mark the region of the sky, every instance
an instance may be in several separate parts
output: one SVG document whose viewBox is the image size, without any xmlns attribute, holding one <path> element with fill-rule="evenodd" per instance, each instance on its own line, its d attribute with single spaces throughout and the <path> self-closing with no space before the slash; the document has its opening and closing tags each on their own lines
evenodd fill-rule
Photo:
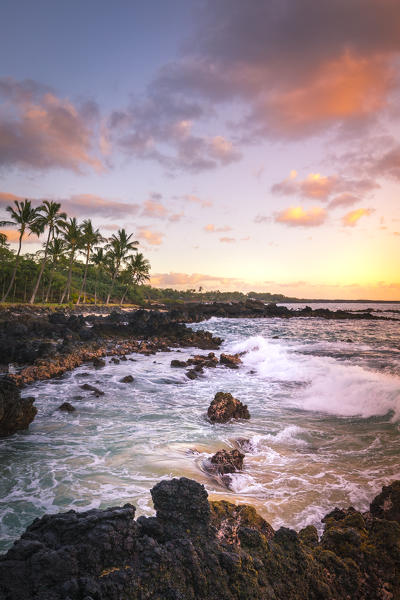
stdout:
<svg viewBox="0 0 400 600">
<path fill-rule="evenodd" d="M 396 0 L 182 0 L 83 0 L 2 0 L 0 8 L 0 220 L 6 216 L 5 207 L 15 200 L 27 198 L 37 205 L 44 199 L 60 201 L 68 215 L 91 220 L 108 236 L 124 226 L 140 243 L 139 248 L 152 263 L 152 285 L 163 287 L 273 292 L 303 298 L 400 300 L 400 2 Z M 33 234 L 24 242 L 24 252 L 35 252 L 41 244 Z M 3 228 L 12 244 L 17 232 Z"/>
</svg>

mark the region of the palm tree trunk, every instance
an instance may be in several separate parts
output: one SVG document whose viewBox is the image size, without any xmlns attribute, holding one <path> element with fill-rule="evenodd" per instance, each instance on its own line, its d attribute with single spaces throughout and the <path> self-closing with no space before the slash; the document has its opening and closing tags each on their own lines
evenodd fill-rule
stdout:
<svg viewBox="0 0 400 600">
<path fill-rule="evenodd" d="M 34 304 L 35 300 L 39 287 L 41 279 L 43 274 L 47 259 L 48 246 L 49 244 L 52 232 L 52 228 L 49 228 L 49 230 L 45 248 L 44 258 L 43 259 L 39 273 L 30 301 L 30 304 Z"/>
<path fill-rule="evenodd" d="M 52 269 L 49 276 L 49 283 L 48 285 L 46 294 L 45 299 L 45 303 L 47 303 L 50 295 L 50 293 L 53 277 L 53 267 Z"/>
<path fill-rule="evenodd" d="M 126 296 L 129 288 L 129 285 L 127 285 L 124 293 L 122 297 L 120 302 L 120 306 L 122 306 L 124 302 Z"/>
<path fill-rule="evenodd" d="M 19 245 L 15 263 L 10 283 L 8 288 L 6 292 L 3 296 L 1 300 L 1 302 L 5 302 L 12 289 L 16 275 L 17 270 L 19 261 L 22 242 L 23 231 L 21 231 L 19 239 Z"/>
<path fill-rule="evenodd" d="M 82 293 L 84 293 L 84 305 L 86 302 L 86 282 L 88 266 L 89 259 L 90 253 L 90 248 L 88 248 L 86 259 L 84 275 L 81 287 L 76 305 L 79 305 Z"/>
<path fill-rule="evenodd" d="M 107 297 L 106 304 L 107 305 L 109 304 L 110 298 L 114 287 L 114 283 L 117 275 L 117 270 L 115 270 L 114 274 L 113 274 L 111 286 Z"/>
<path fill-rule="evenodd" d="M 67 282 L 66 286 L 60 301 L 60 304 L 62 304 L 64 300 L 66 295 L 67 295 L 67 302 L 69 301 L 70 297 L 70 292 L 72 276 L 72 268 L 74 256 L 74 250 L 73 250 L 70 257 L 69 268 Z"/>
</svg>

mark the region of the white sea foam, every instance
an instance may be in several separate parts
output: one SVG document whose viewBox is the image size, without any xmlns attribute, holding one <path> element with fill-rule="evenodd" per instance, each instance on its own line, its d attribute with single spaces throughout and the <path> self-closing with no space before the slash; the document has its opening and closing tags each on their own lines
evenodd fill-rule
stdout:
<svg viewBox="0 0 400 600">
<path fill-rule="evenodd" d="M 392 410 L 395 420 L 400 419 L 400 378 L 382 373 L 370 371 L 358 366 L 340 362 L 330 357 L 303 355 L 292 351 L 287 347 L 271 342 L 260 336 L 255 336 L 230 346 L 230 352 L 245 352 L 242 358 L 244 364 L 254 369 L 261 377 L 279 379 L 285 381 L 301 382 L 306 384 L 288 398 L 288 403 L 306 410 L 324 412 L 341 416 L 358 416 L 364 418 L 386 414 Z"/>
</svg>

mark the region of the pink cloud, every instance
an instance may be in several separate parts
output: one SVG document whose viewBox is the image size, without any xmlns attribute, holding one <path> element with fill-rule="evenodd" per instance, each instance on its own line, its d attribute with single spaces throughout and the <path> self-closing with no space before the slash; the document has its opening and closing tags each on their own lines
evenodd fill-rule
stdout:
<svg viewBox="0 0 400 600">
<path fill-rule="evenodd" d="M 138 237 L 143 239 L 150 245 L 158 246 L 162 244 L 164 235 L 166 235 L 162 233 L 157 231 L 152 231 L 151 229 L 144 227 L 140 227 L 138 231 Z"/>
<path fill-rule="evenodd" d="M 168 216 L 168 212 L 166 208 L 159 202 L 149 199 L 144 202 L 144 208 L 142 214 L 145 216 L 164 219 Z"/>
<path fill-rule="evenodd" d="M 104 168 L 103 164 L 94 154 L 93 147 L 95 140 L 95 107 L 91 105 L 78 109 L 70 100 L 57 97 L 54 93 L 33 82 L 28 87 L 25 82 L 19 83 L 10 78 L 2 78 L 0 82 L 0 95 L 4 101 L 0 118 L 0 166 L 16 166 L 22 168 L 44 169 L 59 168 L 67 169 L 80 173 L 85 166 L 100 172 Z"/>
</svg>

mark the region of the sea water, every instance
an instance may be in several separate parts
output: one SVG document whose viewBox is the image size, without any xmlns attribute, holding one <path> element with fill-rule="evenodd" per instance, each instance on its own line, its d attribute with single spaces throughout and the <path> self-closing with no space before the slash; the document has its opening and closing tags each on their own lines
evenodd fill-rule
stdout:
<svg viewBox="0 0 400 600">
<path fill-rule="evenodd" d="M 312 318 L 230 319 L 216 318 L 191 326 L 208 330 L 225 339 L 220 351 L 243 353 L 241 369 L 232 370 L 222 366 L 207 369 L 199 379 L 192 381 L 185 376 L 185 369 L 170 368 L 171 359 L 184 360 L 201 351 L 192 347 L 149 356 L 133 354 L 116 366 L 108 358 L 106 367 L 97 370 L 87 363 L 57 379 L 36 383 L 23 390 L 23 395 L 35 395 L 38 414 L 28 430 L 0 440 L 0 551 L 6 550 L 36 517 L 70 509 L 81 510 L 134 503 L 138 514 L 154 514 L 149 490 L 161 479 L 184 476 L 195 479 L 205 485 L 211 499 L 226 499 L 235 503 L 251 503 L 276 529 L 282 524 L 297 529 L 311 523 L 321 528 L 320 518 L 335 506 L 352 506 L 366 511 L 370 501 L 383 485 L 400 478 L 400 326 L 398 305 L 373 305 L 377 315 L 393 318 L 385 321 L 353 320 L 341 321 Z M 237 439 L 247 439 L 243 472 L 232 475 L 231 490 L 207 474 L 202 465 L 217 449 L 237 447 Z M 209 404 L 217 391 L 229 392 L 249 406 L 251 420 L 211 425 L 205 417 Z M 80 388 L 86 382 L 105 391 L 99 398 Z M 73 413 L 59 412 L 58 407 L 64 401 L 70 401 L 77 410 Z M 128 384 L 119 382 L 127 374 L 133 375 L 135 382 Z M 361 310 L 366 307 L 352 304 L 346 308 Z"/>
</svg>

